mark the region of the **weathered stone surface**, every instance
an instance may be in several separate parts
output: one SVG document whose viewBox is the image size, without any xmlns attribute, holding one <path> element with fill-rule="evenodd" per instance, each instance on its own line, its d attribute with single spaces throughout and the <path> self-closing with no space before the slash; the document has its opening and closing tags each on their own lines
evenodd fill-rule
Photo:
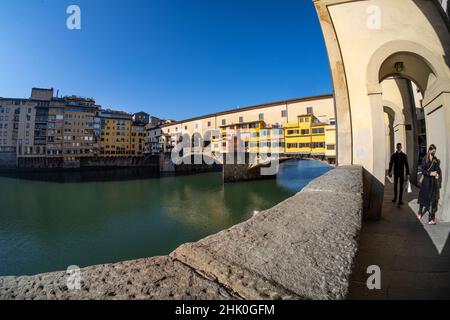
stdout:
<svg viewBox="0 0 450 320">
<path fill-rule="evenodd" d="M 272 208 L 260 213 L 243 223 L 194 243 L 182 245 L 168 257 L 158 257 L 90 267 L 82 269 L 83 286 L 81 290 L 67 290 L 67 276 L 64 271 L 28 277 L 0 277 L 0 299 L 241 299 L 341 299 L 346 297 L 353 263 L 357 248 L 357 239 L 361 228 L 362 208 L 362 167 L 344 167 L 332 171 L 309 184 L 303 191 Z"/>
<path fill-rule="evenodd" d="M 317 191 L 337 193 L 351 193 L 355 194 L 362 193 L 363 189 L 362 167 L 358 166 L 342 166 L 330 171 L 319 178 L 314 180 L 305 187 L 301 192 L 312 192 Z"/>
<path fill-rule="evenodd" d="M 195 271 L 179 262 L 167 257 L 155 257 L 152 258 L 130 261 L 113 264 L 100 265 L 81 269 L 81 290 L 68 290 L 67 283 L 68 275 L 64 272 L 56 272 L 33 276 L 13 277 L 0 277 L 0 299 L 36 299 L 40 300 L 73 299 L 179 299 L 187 300 L 194 299 L 234 299 L 238 297 L 231 294 L 223 287 L 198 275 Z"/>
<path fill-rule="evenodd" d="M 200 244 L 186 244 L 171 254 L 174 258 L 196 267 L 198 272 L 206 277 L 224 285 L 244 299 L 260 300 L 267 299 L 279 300 L 280 299 L 300 299 L 303 298 L 273 281 L 266 278 L 245 267 L 238 262 L 227 260 L 215 253 L 207 250 Z M 231 247 L 226 250 L 233 250 Z"/>
</svg>

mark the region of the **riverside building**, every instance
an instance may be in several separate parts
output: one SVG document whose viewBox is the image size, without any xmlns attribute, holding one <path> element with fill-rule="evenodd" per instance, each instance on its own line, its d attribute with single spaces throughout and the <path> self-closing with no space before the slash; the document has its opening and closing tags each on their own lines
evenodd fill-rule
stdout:
<svg viewBox="0 0 450 320">
<path fill-rule="evenodd" d="M 146 126 L 141 123 L 133 123 L 131 126 L 130 150 L 130 154 L 134 156 L 142 156 L 143 154 L 145 144 L 146 132 L 145 127 Z"/>
<path fill-rule="evenodd" d="M 310 156 L 325 158 L 331 162 L 335 161 L 336 154 L 335 149 L 336 140 L 335 133 L 335 121 L 334 102 L 332 94 L 316 96 L 282 101 L 235 109 L 180 121 L 161 125 L 162 135 L 170 136 L 166 143 L 173 146 L 180 142 L 182 137 L 191 137 L 191 147 L 198 146 L 198 137 L 202 137 L 201 144 L 203 148 L 209 147 L 213 154 L 236 152 L 239 140 L 241 144 L 241 150 L 253 153 L 264 153 L 289 154 L 293 156 Z M 294 139 L 293 134 L 285 135 L 286 129 L 291 127 L 295 130 L 300 130 L 298 119 L 300 115 L 311 115 L 314 119 L 314 130 L 309 128 L 310 137 Z M 298 143 L 309 143 L 309 148 L 298 148 Z M 291 143 L 288 149 L 287 143 Z M 296 142 L 297 148 L 293 147 Z M 303 142 L 298 140 L 308 140 Z"/>
<path fill-rule="evenodd" d="M 145 142 L 147 134 L 146 129 L 144 124 L 149 118 L 141 112 L 139 118 L 136 114 L 132 115 L 123 111 L 105 110 L 101 112 L 101 129 L 100 150 L 99 155 L 105 157 L 118 157 L 141 156 L 144 154 Z"/>
<path fill-rule="evenodd" d="M 98 153 L 97 132 L 94 128 L 95 120 L 101 107 L 96 105 L 94 99 L 72 96 L 62 98 L 54 98 L 49 108 L 47 130 L 47 156 L 52 157 L 63 157 L 65 162 L 75 161 L 79 158 L 84 157 L 93 157 Z"/>
<path fill-rule="evenodd" d="M 30 99 L 0 98 L 0 166 L 5 167 L 15 167 L 18 157 L 45 157 L 46 153 L 47 136 L 46 132 L 47 126 L 48 108 L 53 95 L 53 89 L 45 89 L 33 88 Z"/>
<path fill-rule="evenodd" d="M 130 143 L 131 139 L 132 115 L 122 111 L 106 110 L 101 112 L 101 139 L 100 156 L 111 157 L 122 157 L 131 155 L 131 147 Z"/>
<path fill-rule="evenodd" d="M 0 168 L 9 168 L 24 167 L 35 168 L 79 166 L 82 159 L 91 159 L 101 156 L 113 157 L 134 156 L 143 156 L 146 134 L 145 123 L 158 119 L 142 112 L 133 115 L 120 111 L 104 110 L 91 98 L 84 98 L 75 96 L 55 97 L 53 89 L 32 88 L 30 99 L 0 98 Z"/>
<path fill-rule="evenodd" d="M 0 98 L 0 153 L 8 153 L 15 156 L 27 155 L 33 153 L 34 137 L 34 131 L 35 109 L 36 102 L 26 99 L 18 99 Z"/>
<path fill-rule="evenodd" d="M 144 153 L 147 154 L 154 155 L 171 151 L 170 146 L 170 142 L 171 136 L 163 133 L 162 129 L 160 124 L 154 125 L 150 124 L 145 127 L 146 131 L 146 138 L 144 146 Z"/>
<path fill-rule="evenodd" d="M 335 140 L 330 140 L 327 147 L 326 131 L 329 126 L 330 134 L 334 125 L 321 122 L 319 119 L 312 114 L 298 116 L 296 122 L 288 123 L 284 125 L 285 133 L 285 141 L 286 143 L 285 154 L 290 155 L 313 156 L 325 158 L 327 148 L 330 152 L 327 154 L 331 156 L 331 151 L 334 150 Z"/>
</svg>

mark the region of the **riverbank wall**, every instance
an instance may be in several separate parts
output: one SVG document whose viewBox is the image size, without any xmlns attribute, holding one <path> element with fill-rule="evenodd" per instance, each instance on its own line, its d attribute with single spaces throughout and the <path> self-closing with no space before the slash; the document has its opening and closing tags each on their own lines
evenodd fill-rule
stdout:
<svg viewBox="0 0 450 320">
<path fill-rule="evenodd" d="M 60 157 L 19 157 L 17 160 L 17 170 L 22 171 L 36 171 L 50 169 L 69 169 L 92 168 L 124 168 L 147 167 L 159 168 L 159 156 L 129 156 L 127 157 L 81 157 L 74 160 L 68 161 Z"/>
<path fill-rule="evenodd" d="M 16 153 L 14 152 L 0 152 L 0 168 L 4 168 L 6 170 L 10 169 L 9 170 L 13 169 L 17 167 L 17 160 Z"/>
<path fill-rule="evenodd" d="M 261 212 L 244 222 L 194 243 L 184 244 L 167 256 L 149 258 L 89 267 L 69 272 L 62 271 L 32 276 L 0 277 L 0 299 L 219 299 L 344 299 L 347 295 L 352 268 L 357 249 L 362 220 L 363 200 L 363 171 L 361 166 L 347 166 L 336 168 L 308 184 L 302 191 L 272 208 Z M 79 286 L 71 287 L 79 281 Z"/>
<path fill-rule="evenodd" d="M 118 157 L 82 157 L 69 161 L 65 160 L 61 157 L 11 157 L 7 159 L 4 157 L 0 163 L 0 174 L 13 175 L 19 176 L 23 178 L 38 179 L 42 176 L 43 180 L 47 180 L 46 176 L 51 175 L 57 176 L 59 180 L 63 181 L 67 175 L 69 181 L 73 181 L 73 177 L 77 175 L 80 177 L 74 180 L 83 181 L 83 177 L 87 177 L 86 181 L 103 180 L 113 180 L 116 175 L 120 181 L 124 178 L 156 177 L 162 174 L 185 175 L 217 171 L 222 171 L 222 166 L 217 164 L 209 165 L 205 163 L 199 164 L 184 164 L 176 165 L 171 161 L 170 154 Z M 111 171 L 116 170 L 117 174 Z M 64 176 L 62 180 L 59 176 Z"/>
</svg>

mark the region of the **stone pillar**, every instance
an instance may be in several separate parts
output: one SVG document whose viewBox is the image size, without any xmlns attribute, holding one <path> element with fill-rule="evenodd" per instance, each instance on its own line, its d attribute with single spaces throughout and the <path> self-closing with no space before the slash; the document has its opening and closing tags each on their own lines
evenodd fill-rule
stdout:
<svg viewBox="0 0 450 320">
<path fill-rule="evenodd" d="M 400 91 L 402 95 L 404 102 L 405 130 L 406 140 L 407 142 L 405 150 L 407 154 L 411 173 L 411 179 L 413 183 L 417 183 L 417 175 L 419 159 L 418 127 L 417 122 L 416 106 L 412 89 L 411 81 L 406 79 L 402 79 L 402 84 L 399 84 Z"/>
<path fill-rule="evenodd" d="M 440 165 L 442 172 L 442 181 L 441 185 L 439 206 L 437 214 L 437 218 L 439 221 L 450 222 L 450 181 L 449 177 L 450 169 L 449 159 L 450 143 L 448 127 L 450 129 L 450 93 L 441 92 L 437 97 L 431 96 L 427 97 L 424 101 L 424 105 L 426 124 L 427 138 L 428 146 L 431 144 L 435 144 L 437 148 L 437 152 L 436 155 L 440 161 Z"/>
<path fill-rule="evenodd" d="M 337 41 L 337 36 L 329 12 L 325 3 L 317 1 L 314 2 L 323 33 L 328 54 L 334 91 L 336 119 L 336 137 L 337 165 L 341 166 L 353 164 L 353 154 L 352 117 L 348 92 L 348 86 L 341 50 Z"/>
<path fill-rule="evenodd" d="M 386 167 L 386 172 L 389 168 L 390 158 L 394 150 L 393 146 L 395 145 L 394 139 L 393 124 L 393 120 L 391 116 L 387 113 L 385 113 L 385 151 L 385 157 L 386 161 L 385 165 Z"/>
<path fill-rule="evenodd" d="M 369 165 L 364 170 L 364 218 L 371 220 L 377 220 L 381 217 L 382 207 L 384 196 L 384 188 L 386 171 L 385 168 L 385 154 L 386 150 L 385 143 L 385 135 L 384 126 L 379 125 L 384 122 L 384 115 L 382 101 L 382 92 L 380 91 L 369 95 L 370 104 L 372 107 L 370 111 L 372 120 L 371 127 L 372 141 L 364 142 L 364 148 L 367 148 L 367 153 L 372 157 L 366 160 Z"/>
<path fill-rule="evenodd" d="M 264 166 L 255 166 L 253 161 L 248 153 L 235 153 L 233 154 L 228 154 L 224 157 L 223 172 L 223 180 L 225 183 L 230 182 L 234 182 L 254 180 L 275 178 L 277 174 L 273 175 L 263 175 L 261 172 L 261 168 Z"/>
<path fill-rule="evenodd" d="M 442 95 L 444 114 L 445 114 L 446 130 L 446 134 L 442 134 L 442 138 L 446 140 L 446 144 L 442 151 L 445 156 L 441 161 L 441 169 L 443 172 L 441 194 L 441 199 L 440 212 L 438 212 L 438 216 L 441 220 L 446 222 L 450 222 L 450 176 L 449 178 L 450 170 L 450 140 L 449 136 L 450 120 L 450 93 L 448 92 Z"/>
</svg>

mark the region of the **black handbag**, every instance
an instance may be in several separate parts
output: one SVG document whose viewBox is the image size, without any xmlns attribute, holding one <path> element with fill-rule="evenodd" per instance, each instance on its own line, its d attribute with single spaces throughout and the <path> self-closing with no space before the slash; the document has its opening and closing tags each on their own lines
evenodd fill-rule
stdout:
<svg viewBox="0 0 450 320">
<path fill-rule="evenodd" d="M 421 187 L 424 179 L 423 171 L 423 169 L 422 172 L 419 174 L 418 183 Z M 435 160 L 433 159 L 428 169 L 426 170 L 429 171 L 431 169 L 435 162 Z"/>
</svg>

